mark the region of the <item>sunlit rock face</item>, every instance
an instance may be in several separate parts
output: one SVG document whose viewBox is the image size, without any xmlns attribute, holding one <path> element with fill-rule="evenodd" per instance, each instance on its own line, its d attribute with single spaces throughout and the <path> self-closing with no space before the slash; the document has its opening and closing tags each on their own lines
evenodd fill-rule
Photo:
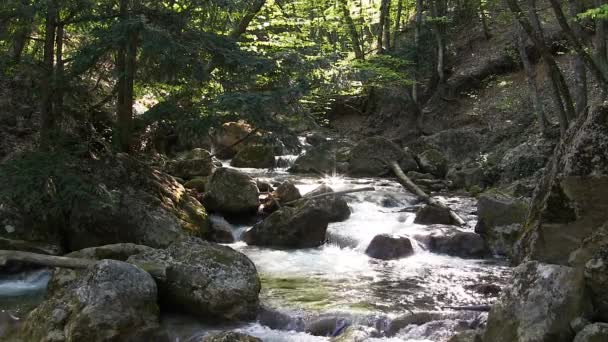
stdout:
<svg viewBox="0 0 608 342">
<path fill-rule="evenodd" d="M 591 313 L 591 304 L 585 285 L 582 273 L 576 269 L 566 266 L 544 264 L 533 261 L 524 263 L 516 268 L 513 275 L 512 284 L 504 290 L 499 302 L 492 307 L 489 316 L 484 341 L 500 342 L 539 342 L 543 341 L 562 342 L 570 342 L 574 337 L 574 332 L 569 323 L 577 318 L 588 317 Z"/>
<path fill-rule="evenodd" d="M 523 235 L 516 254 L 517 259 L 521 260 L 527 258 L 551 263 L 566 264 L 572 251 L 578 248 L 581 242 L 608 221 L 608 106 L 601 106 L 591 111 L 587 116 L 581 116 L 570 129 L 556 150 L 552 160 L 547 167 L 541 183 L 537 187 Z"/>
<path fill-rule="evenodd" d="M 259 190 L 256 182 L 252 177 L 237 170 L 226 168 L 219 168 L 213 174 L 209 180 L 207 186 L 207 191 L 203 198 L 203 204 L 208 210 L 230 216 L 248 215 L 256 212 L 259 205 Z"/>
</svg>

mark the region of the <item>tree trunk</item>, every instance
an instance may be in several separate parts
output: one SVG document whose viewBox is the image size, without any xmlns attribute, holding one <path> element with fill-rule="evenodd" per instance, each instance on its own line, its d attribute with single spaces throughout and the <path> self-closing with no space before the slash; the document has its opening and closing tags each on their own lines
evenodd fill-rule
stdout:
<svg viewBox="0 0 608 342">
<path fill-rule="evenodd" d="M 388 9 L 390 5 L 390 0 L 381 0 L 380 14 L 379 19 L 377 39 L 377 53 L 381 55 L 384 51 L 384 46 L 387 42 L 384 42 L 384 36 L 386 23 L 388 20 Z"/>
<path fill-rule="evenodd" d="M 605 89 L 608 85 L 608 73 L 606 70 L 602 70 L 587 51 L 568 23 L 568 21 L 563 12 L 560 3 L 556 0 L 549 0 L 562 30 L 575 51 L 577 52 L 578 56 L 582 58 L 586 66 L 602 86 Z"/>
<path fill-rule="evenodd" d="M 64 23 L 57 24 L 56 43 L 56 55 L 55 78 L 55 83 L 56 85 L 55 90 L 54 101 L 55 101 L 53 110 L 54 112 L 53 116 L 57 119 L 63 115 L 63 102 L 65 85 L 64 74 L 63 46 L 64 36 Z"/>
<path fill-rule="evenodd" d="M 606 40 L 606 35 L 607 27 L 606 20 L 601 18 L 596 20 L 595 48 L 596 57 L 603 70 L 608 68 L 608 52 Z M 597 7 L 602 6 L 606 0 L 596 0 L 595 3 Z"/>
<path fill-rule="evenodd" d="M 526 36 L 525 32 L 518 23 L 514 23 L 517 27 L 517 44 L 519 55 L 521 59 L 526 76 L 529 91 L 535 113 L 538 119 L 540 130 L 543 135 L 547 133 L 547 129 L 548 123 L 542 106 L 542 102 L 539 91 L 536 76 L 536 72 L 530 60 L 526 51 Z"/>
<path fill-rule="evenodd" d="M 383 33 L 384 31 L 384 40 L 383 42 L 384 46 L 384 50 L 390 50 L 391 42 L 391 14 L 390 16 L 391 10 L 391 0 L 386 0 L 387 2 L 385 13 L 384 26 Z"/>
<path fill-rule="evenodd" d="M 355 58 L 360 60 L 364 60 L 364 54 L 362 50 L 361 43 L 357 29 L 355 24 L 350 14 L 350 9 L 349 11 L 347 0 L 339 0 L 339 5 L 343 15 L 352 44 L 353 46 L 353 50 L 355 54 Z"/>
<path fill-rule="evenodd" d="M 483 30 L 485 38 L 488 40 L 491 38 L 491 35 L 487 21 L 486 9 L 484 4 L 484 0 L 479 0 L 479 15 Z"/>
<path fill-rule="evenodd" d="M 575 83 L 574 96 L 576 100 L 576 114 L 579 115 L 584 111 L 587 106 L 587 80 L 585 63 L 583 59 L 580 55 L 577 55 L 574 60 L 574 75 Z M 569 0 L 569 7 L 571 18 L 577 18 L 577 15 L 582 12 L 582 7 L 579 0 Z M 571 20 L 573 32 L 582 42 L 586 41 L 584 30 L 581 25 L 577 20 Z"/>
<path fill-rule="evenodd" d="M 53 93 L 54 83 L 53 79 L 54 71 L 54 49 L 56 29 L 57 19 L 57 8 L 54 0 L 47 0 L 47 10 L 45 22 L 44 51 L 43 56 L 41 84 L 41 101 L 40 105 L 41 117 L 41 137 L 46 138 L 54 126 L 53 107 Z"/>
<path fill-rule="evenodd" d="M 120 44 L 116 66 L 118 73 L 117 117 L 118 125 L 118 144 L 121 151 L 130 153 L 132 141 L 131 141 L 133 114 L 134 92 L 134 80 L 136 65 L 137 43 L 137 33 L 129 22 L 131 18 L 129 4 L 129 0 L 120 0 L 120 17 L 124 24 L 129 26 L 126 30 L 126 36 Z"/>
<path fill-rule="evenodd" d="M 405 0 L 398 0 L 397 6 L 397 10 L 395 24 L 393 37 L 391 40 L 390 49 L 392 50 L 396 48 L 397 46 L 397 39 L 401 28 L 401 24 L 403 8 L 403 1 Z"/>
<path fill-rule="evenodd" d="M 419 98 L 418 93 L 418 83 L 420 70 L 420 55 L 420 41 L 422 22 L 423 0 L 416 0 L 415 30 L 414 37 L 414 56 L 413 60 L 414 66 L 414 70 L 412 84 L 412 98 L 415 103 L 418 103 Z"/>
<path fill-rule="evenodd" d="M 19 26 L 14 34 L 14 37 L 11 45 L 9 49 L 9 55 L 13 63 L 17 64 L 21 62 L 22 55 L 26 47 L 30 36 L 34 28 L 35 11 L 35 7 L 27 0 L 21 0 L 21 6 L 30 8 L 30 10 L 26 11 L 27 15 L 22 17 L 23 21 Z"/>
<path fill-rule="evenodd" d="M 444 27 L 442 23 L 438 22 L 438 19 L 444 16 L 444 9 L 443 5 L 440 0 L 435 0 L 432 4 L 431 8 L 432 12 L 432 16 L 436 19 L 433 23 L 433 29 L 436 41 L 437 47 L 437 54 L 436 69 L 438 80 L 437 84 L 441 90 L 445 82 L 445 41 L 443 36 L 444 32 Z"/>
</svg>

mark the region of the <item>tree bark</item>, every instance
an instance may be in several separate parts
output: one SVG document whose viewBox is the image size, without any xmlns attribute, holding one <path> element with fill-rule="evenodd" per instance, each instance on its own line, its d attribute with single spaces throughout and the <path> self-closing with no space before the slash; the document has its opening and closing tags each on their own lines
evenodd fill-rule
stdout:
<svg viewBox="0 0 608 342">
<path fill-rule="evenodd" d="M 389 3 L 390 0 L 381 0 L 379 20 L 377 38 L 377 53 L 381 55 L 384 51 L 384 30 L 386 25 Z"/>
<path fill-rule="evenodd" d="M 533 105 L 533 107 L 539 123 L 540 130 L 543 135 L 547 133 L 548 120 L 546 118 L 543 108 L 536 77 L 536 72 L 530 60 L 526 50 L 526 36 L 525 32 L 518 23 L 514 23 L 517 27 L 517 46 L 520 58 L 526 75 L 528 87 Z"/>
<path fill-rule="evenodd" d="M 405 0 L 396 0 L 398 1 L 397 6 L 397 10 L 395 24 L 394 30 L 393 37 L 391 40 L 390 49 L 392 50 L 396 48 L 397 46 L 397 39 L 400 31 L 401 25 L 402 16 L 403 8 L 403 1 Z"/>
<path fill-rule="evenodd" d="M 55 90 L 54 101 L 55 101 L 53 110 L 54 112 L 53 116 L 56 118 L 60 118 L 63 113 L 63 102 L 65 85 L 64 74 L 63 46 L 64 36 L 64 24 L 60 22 L 57 26 L 56 41 L 56 55 L 55 78 L 55 83 L 56 85 Z"/>
<path fill-rule="evenodd" d="M 349 11 L 347 0 L 339 0 L 339 5 L 342 12 L 353 47 L 353 50 L 355 54 L 355 58 L 360 60 L 364 60 L 365 56 L 364 55 L 361 45 L 360 37 L 355 24 L 350 14 L 350 9 Z"/>
<path fill-rule="evenodd" d="M 384 51 L 389 50 L 390 50 L 391 42 L 391 19 L 390 21 L 391 15 L 390 16 L 391 11 L 391 7 L 392 5 L 391 0 L 386 0 L 387 2 L 385 13 L 384 26 L 383 33 L 384 31 L 384 42 L 383 40 L 384 47 Z"/>
<path fill-rule="evenodd" d="M 42 66 L 43 70 L 41 80 L 41 101 L 40 105 L 41 117 L 41 137 L 46 138 L 54 126 L 53 107 L 53 95 L 54 83 L 53 79 L 54 73 L 54 49 L 58 9 L 54 0 L 47 0 L 47 10 L 45 23 L 44 49 Z"/>
<path fill-rule="evenodd" d="M 575 108 L 577 116 L 584 111 L 587 106 L 587 80 L 585 63 L 582 57 L 578 53 L 573 62 L 574 64 L 574 71 L 575 85 L 574 94 L 576 107 Z M 578 14 L 582 12 L 582 7 L 579 0 L 569 0 L 569 5 L 570 15 L 574 20 L 571 21 L 574 33 L 582 43 L 586 41 L 585 33 L 580 23 L 576 19 Z"/>
<path fill-rule="evenodd" d="M 608 52 L 606 36 L 607 28 L 607 24 L 605 19 L 600 18 L 596 20 L 595 49 L 596 49 L 595 53 L 599 64 L 601 65 L 602 69 L 608 68 Z M 596 0 L 594 4 L 598 7 L 604 5 L 606 0 Z"/>
<path fill-rule="evenodd" d="M 415 103 L 418 103 L 419 98 L 418 93 L 418 84 L 420 69 L 420 41 L 422 22 L 423 0 L 416 0 L 415 30 L 414 35 L 414 66 L 414 70 L 412 84 L 412 98 Z"/>
<path fill-rule="evenodd" d="M 132 19 L 131 12 L 130 0 L 120 0 L 120 12 L 121 20 L 126 27 L 126 35 L 120 45 L 118 55 L 116 66 L 118 73 L 117 117 L 118 125 L 118 142 L 120 150 L 127 153 L 131 151 L 132 146 L 132 128 L 133 114 L 134 92 L 134 79 L 136 70 L 137 48 L 137 44 L 138 34 L 129 21 Z"/>
<path fill-rule="evenodd" d="M 479 14 L 481 23 L 485 38 L 488 40 L 492 38 L 487 21 L 486 9 L 484 5 L 484 0 L 479 0 Z"/>
<path fill-rule="evenodd" d="M 421 189 L 408 177 L 405 174 L 399 165 L 396 161 L 388 161 L 392 171 L 397 177 L 400 183 L 408 190 L 418 197 L 419 200 L 424 202 L 428 204 L 443 208 L 449 210 L 450 216 L 458 225 L 462 226 L 466 224 L 466 222 L 450 208 L 444 204 L 436 200 L 427 194 Z"/>
</svg>

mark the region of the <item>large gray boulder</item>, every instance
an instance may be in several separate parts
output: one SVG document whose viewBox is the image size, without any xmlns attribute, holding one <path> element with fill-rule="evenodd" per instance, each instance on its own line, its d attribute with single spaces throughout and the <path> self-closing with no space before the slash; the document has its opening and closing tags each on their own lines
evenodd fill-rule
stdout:
<svg viewBox="0 0 608 342">
<path fill-rule="evenodd" d="M 64 278 L 59 275 L 54 276 L 49 287 L 47 299 L 28 315 L 23 327 L 21 336 L 24 341 L 69 341 L 73 342 L 82 341 L 158 341 L 169 341 L 168 337 L 159 331 L 159 309 L 157 305 L 157 287 L 151 276 L 140 268 L 124 262 L 109 260 L 102 260 L 78 276 Z"/>
<path fill-rule="evenodd" d="M 414 236 L 414 238 L 423 244 L 428 251 L 465 258 L 480 258 L 488 256 L 490 252 L 487 245 L 481 236 L 475 233 L 461 230 L 455 226 L 445 225 L 431 225 L 427 227 L 428 234 Z"/>
<path fill-rule="evenodd" d="M 563 138 L 537 187 L 516 256 L 520 260 L 528 258 L 550 263 L 566 264 L 572 251 L 578 248 L 581 242 L 591 235 L 608 221 L 608 106 L 599 106 L 590 111 L 589 115 L 581 115 Z"/>
<path fill-rule="evenodd" d="M 302 196 L 300 193 L 299 189 L 295 186 L 293 182 L 287 181 L 279 185 L 275 191 L 274 191 L 273 195 L 278 201 L 282 203 L 286 203 L 294 201 L 301 198 Z"/>
<path fill-rule="evenodd" d="M 166 277 L 158 280 L 161 306 L 202 317 L 229 320 L 242 320 L 255 318 L 258 306 L 258 296 L 260 289 L 260 281 L 255 266 L 245 255 L 226 246 L 214 244 L 194 238 L 187 238 L 174 243 L 164 250 L 154 250 L 131 256 L 127 261 L 139 265 L 159 265 L 166 268 Z"/>
<path fill-rule="evenodd" d="M 274 148 L 270 145 L 251 145 L 243 147 L 234 157 L 231 162 L 231 166 L 242 168 L 274 168 L 275 164 L 275 157 Z"/>
<path fill-rule="evenodd" d="M 565 266 L 545 264 L 533 261 L 524 263 L 515 268 L 511 284 L 503 291 L 500 299 L 492 308 L 489 314 L 486 330 L 483 341 L 502 342 L 524 341 L 535 342 L 549 341 L 556 342 L 570 342 L 574 337 L 574 332 L 569 325 L 576 318 L 587 317 L 591 312 L 591 304 L 589 300 L 581 272 L 573 268 Z"/>
<path fill-rule="evenodd" d="M 325 236 L 329 221 L 323 210 L 312 206 L 305 205 L 297 208 L 285 206 L 276 211 L 262 221 L 256 224 L 244 234 L 243 239 L 248 245 L 271 246 L 289 248 L 306 248 L 317 247 L 321 245 L 325 242 Z"/>
<path fill-rule="evenodd" d="M 387 260 L 397 259 L 409 256 L 415 253 L 412 244 L 412 243 L 408 237 L 402 236 L 394 236 L 385 234 L 374 236 L 365 252 L 369 256 L 376 259 Z"/>
<path fill-rule="evenodd" d="M 334 195 L 324 196 L 326 197 L 311 198 L 311 197 L 322 194 L 335 192 L 332 188 L 326 185 L 322 185 L 307 194 L 296 204 L 299 207 L 308 206 L 320 210 L 329 222 L 339 222 L 347 220 L 351 216 L 351 211 L 345 199 L 341 196 Z"/>
<path fill-rule="evenodd" d="M 451 217 L 450 213 L 450 209 L 433 205 L 426 205 L 421 207 L 417 210 L 415 218 L 414 223 L 421 224 L 443 224 L 447 225 L 456 224 L 455 220 Z"/>
<path fill-rule="evenodd" d="M 403 170 L 405 172 L 418 170 L 418 166 L 411 153 L 407 152 L 396 144 L 382 137 L 371 137 L 362 140 L 352 149 L 349 167 L 349 174 L 356 176 L 383 176 L 390 172 L 390 168 L 387 163 L 393 161 L 397 161 Z"/>
<path fill-rule="evenodd" d="M 203 177 L 211 175 L 215 167 L 215 162 L 210 152 L 201 148 L 197 148 L 190 151 L 179 154 L 176 159 L 167 163 L 166 168 L 168 174 L 184 179 L 189 179 L 195 177 Z"/>
<path fill-rule="evenodd" d="M 477 206 L 478 220 L 475 231 L 483 236 L 495 254 L 512 256 L 512 250 L 519 235 L 528 211 L 528 204 L 523 200 L 513 198 L 504 194 L 496 193 L 484 193 L 479 198 Z"/>
<path fill-rule="evenodd" d="M 584 327 L 576 336 L 573 342 L 603 342 L 608 341 L 608 323 L 594 323 L 596 324 L 591 324 Z"/>
<path fill-rule="evenodd" d="M 435 149 L 428 149 L 423 152 L 417 156 L 418 163 L 420 168 L 423 172 L 431 174 L 436 177 L 440 178 L 444 178 L 446 176 L 448 169 L 448 162 L 444 155 L 439 151 Z"/>
<path fill-rule="evenodd" d="M 218 168 L 213 174 L 208 182 L 207 192 L 204 194 L 203 201 L 204 206 L 209 210 L 230 216 L 248 215 L 253 214 L 257 211 L 259 204 L 259 191 L 256 181 L 248 175 L 237 170 L 226 168 Z"/>
</svg>

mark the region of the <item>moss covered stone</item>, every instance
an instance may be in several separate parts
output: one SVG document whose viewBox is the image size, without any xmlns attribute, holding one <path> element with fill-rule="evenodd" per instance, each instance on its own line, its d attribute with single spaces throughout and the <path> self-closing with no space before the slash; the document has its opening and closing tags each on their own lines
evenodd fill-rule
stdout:
<svg viewBox="0 0 608 342">
<path fill-rule="evenodd" d="M 273 168 L 275 165 L 275 155 L 273 146 L 261 145 L 249 145 L 242 148 L 234 157 L 231 162 L 231 166 L 242 168 Z"/>
</svg>

